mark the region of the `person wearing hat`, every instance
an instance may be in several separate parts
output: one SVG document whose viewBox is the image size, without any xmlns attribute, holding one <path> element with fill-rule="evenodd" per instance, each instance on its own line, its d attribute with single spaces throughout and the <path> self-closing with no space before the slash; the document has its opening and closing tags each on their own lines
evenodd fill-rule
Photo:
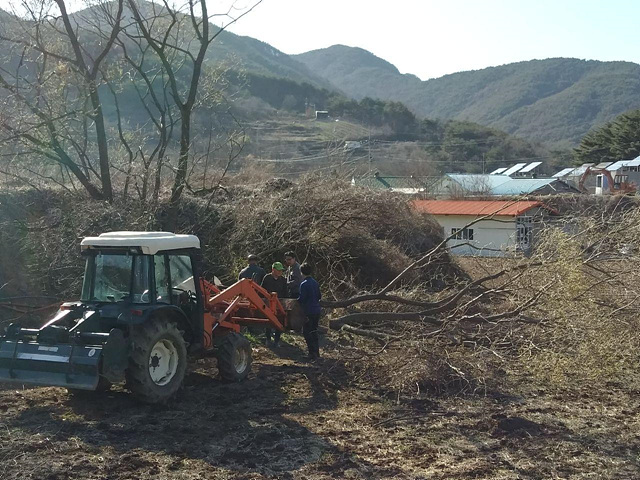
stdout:
<svg viewBox="0 0 640 480">
<path fill-rule="evenodd" d="M 271 273 L 264 276 L 261 285 L 264 289 L 271 293 L 276 293 L 279 298 L 287 298 L 287 281 L 283 275 L 284 271 L 284 265 L 280 262 L 273 263 Z M 281 334 L 280 331 L 276 331 L 273 337 L 273 346 L 278 348 Z M 267 327 L 265 331 L 267 344 L 271 343 L 273 333 L 272 329 Z"/>
<path fill-rule="evenodd" d="M 259 284 L 261 283 L 265 275 L 265 270 L 258 265 L 258 256 L 251 254 L 247 258 L 248 266 L 243 269 L 240 273 L 238 277 L 239 280 L 244 279 L 250 279 Z"/>
</svg>

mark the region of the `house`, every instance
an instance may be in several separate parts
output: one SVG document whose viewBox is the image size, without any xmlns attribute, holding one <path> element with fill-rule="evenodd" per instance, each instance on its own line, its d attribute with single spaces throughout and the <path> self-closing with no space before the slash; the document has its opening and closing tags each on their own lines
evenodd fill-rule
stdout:
<svg viewBox="0 0 640 480">
<path fill-rule="evenodd" d="M 363 148 L 363 146 L 362 142 L 358 141 L 345 141 L 344 147 L 344 151 L 347 152 L 351 152 L 359 150 Z"/>
<path fill-rule="evenodd" d="M 413 205 L 418 211 L 432 215 L 442 227 L 444 236 L 453 236 L 447 241 L 447 245 L 453 255 L 480 256 L 509 256 L 518 253 L 529 255 L 537 233 L 549 216 L 557 214 L 557 212 L 538 201 L 500 200 L 413 200 Z"/>
<path fill-rule="evenodd" d="M 435 193 L 440 196 L 456 197 L 479 196 L 506 196 L 529 195 L 543 195 L 563 193 L 580 193 L 577 188 L 557 178 L 513 178 L 504 174 L 446 174 L 439 190 Z"/>
<path fill-rule="evenodd" d="M 315 113 L 315 119 L 318 120 L 328 120 L 329 118 L 329 113 L 328 111 L 320 110 L 316 110 Z"/>
</svg>

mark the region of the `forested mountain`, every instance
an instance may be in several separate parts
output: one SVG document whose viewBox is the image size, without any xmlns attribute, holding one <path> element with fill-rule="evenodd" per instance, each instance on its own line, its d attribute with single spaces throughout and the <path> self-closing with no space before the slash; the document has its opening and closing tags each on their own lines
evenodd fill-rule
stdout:
<svg viewBox="0 0 640 480">
<path fill-rule="evenodd" d="M 561 58 L 521 62 L 474 71 L 457 73 L 422 82 L 413 75 L 403 75 L 391 64 L 362 49 L 337 45 L 294 56 L 317 74 L 323 76 L 338 88 L 354 98 L 366 96 L 403 102 L 419 115 L 432 118 L 467 120 L 501 129 L 513 134 L 559 147 L 573 146 L 593 127 L 611 120 L 618 114 L 640 106 L 640 65 L 628 62 L 606 62 Z"/>
<path fill-rule="evenodd" d="M 329 108 L 331 98 L 341 95 L 360 100 L 366 97 L 402 102 L 420 117 L 435 119 L 471 121 L 557 148 L 575 147 L 587 132 L 610 121 L 623 112 L 640 107 L 640 65 L 627 62 L 603 62 L 561 58 L 529 61 L 448 75 L 440 78 L 423 81 L 413 75 L 400 73 L 395 66 L 363 49 L 339 45 L 298 55 L 290 56 L 265 43 L 250 37 L 239 36 L 225 30 L 206 53 L 208 67 L 221 66 L 231 72 L 232 83 L 248 87 L 245 91 L 265 104 L 245 102 L 245 106 L 258 112 L 266 105 L 270 108 L 301 111 L 306 100 L 320 108 Z M 91 22 L 92 8 L 72 14 L 78 23 Z M 0 10 L 4 23 L 8 22 L 7 13 Z"/>
</svg>

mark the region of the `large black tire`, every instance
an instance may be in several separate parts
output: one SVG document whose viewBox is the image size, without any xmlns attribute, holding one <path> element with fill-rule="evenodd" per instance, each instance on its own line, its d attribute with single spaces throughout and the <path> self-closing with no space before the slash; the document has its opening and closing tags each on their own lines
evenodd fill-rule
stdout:
<svg viewBox="0 0 640 480">
<path fill-rule="evenodd" d="M 238 382 L 244 380 L 248 375 L 251 369 L 252 359 L 252 352 L 250 343 L 245 337 L 237 333 L 229 333 L 222 338 L 218 347 L 216 357 L 217 355 L 218 368 L 220 375 L 225 381 Z"/>
<path fill-rule="evenodd" d="M 186 371 L 187 361 L 187 352 L 184 339 L 175 324 L 166 319 L 159 318 L 135 327 L 132 333 L 132 348 L 126 373 L 126 385 L 136 398 L 148 403 L 164 403 L 174 396 L 182 385 Z"/>
</svg>

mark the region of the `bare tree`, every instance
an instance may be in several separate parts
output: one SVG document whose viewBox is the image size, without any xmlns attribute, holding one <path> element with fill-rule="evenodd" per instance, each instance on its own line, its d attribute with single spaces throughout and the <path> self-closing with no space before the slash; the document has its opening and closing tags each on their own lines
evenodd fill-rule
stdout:
<svg viewBox="0 0 640 480">
<path fill-rule="evenodd" d="M 52 9 L 46 0 L 22 1 L 22 9 L 28 14 L 24 22 L 12 22 L 0 31 L 0 41 L 10 47 L 0 72 L 0 88 L 6 94 L 5 108 L 13 112 L 12 121 L 4 121 L 1 126 L 5 133 L 2 142 L 19 142 L 40 155 L 61 165 L 73 174 L 93 198 L 113 200 L 113 190 L 111 179 L 108 140 L 99 88 L 102 83 L 101 66 L 111 52 L 121 28 L 124 0 L 100 3 L 94 6 L 96 10 L 110 11 L 109 18 L 113 20 L 108 29 L 96 30 L 93 24 L 69 13 L 64 0 L 54 0 L 57 9 Z M 93 130 L 98 160 L 97 168 L 93 166 L 89 130 Z M 102 32 L 97 49 L 94 35 Z"/>
<path fill-rule="evenodd" d="M 120 61 L 111 69 L 115 74 L 104 73 L 113 98 L 117 121 L 118 137 L 127 157 L 126 165 L 124 166 L 125 180 L 123 196 L 127 196 L 130 184 L 133 183 L 141 201 L 146 202 L 150 193 L 153 203 L 157 203 L 161 186 L 163 170 L 177 120 L 174 114 L 174 104 L 169 98 L 169 81 L 163 66 L 151 61 L 152 52 L 143 38 L 134 35 L 117 39 L 118 48 L 122 54 Z M 147 121 L 140 125 L 125 127 L 127 113 L 123 112 L 118 98 L 125 86 L 134 90 L 137 104 L 147 116 Z M 128 101 L 133 100 L 129 94 Z M 129 113 L 133 109 L 129 105 Z"/>
<path fill-rule="evenodd" d="M 127 0 L 138 30 L 132 37 L 138 36 L 143 38 L 155 53 L 162 64 L 166 73 L 171 94 L 180 115 L 180 144 L 175 178 L 173 184 L 170 203 L 173 214 L 186 184 L 192 139 L 192 117 L 195 106 L 207 51 L 212 42 L 230 25 L 248 13 L 261 2 L 256 3 L 237 17 L 230 16 L 231 8 L 224 16 L 230 20 L 225 26 L 213 27 L 209 22 L 211 18 L 205 0 L 188 0 L 182 9 L 174 7 L 165 0 L 162 5 L 145 4 L 146 13 L 135 0 Z M 175 222 L 170 218 L 169 223 Z"/>
</svg>

